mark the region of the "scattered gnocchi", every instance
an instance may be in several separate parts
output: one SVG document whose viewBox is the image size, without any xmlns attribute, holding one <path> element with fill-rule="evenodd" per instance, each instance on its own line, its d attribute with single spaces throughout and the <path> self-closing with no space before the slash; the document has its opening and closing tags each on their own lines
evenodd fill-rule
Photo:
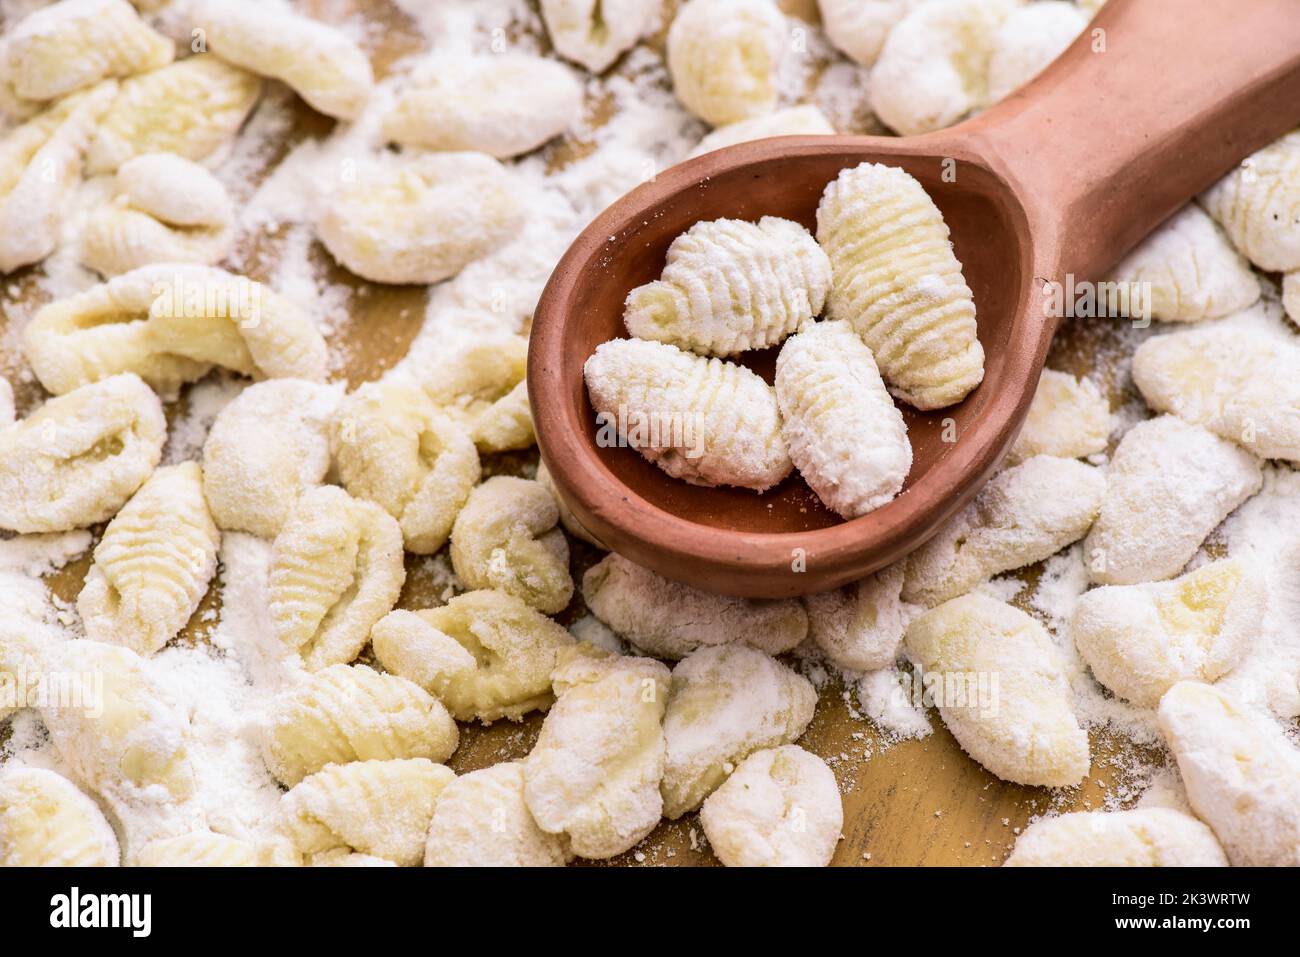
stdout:
<svg viewBox="0 0 1300 957">
<path fill-rule="evenodd" d="M 1249 157 L 1201 196 L 1200 203 L 1223 228 L 1238 250 L 1257 267 L 1269 271 L 1289 272 L 1300 268 L 1300 184 L 1300 129 L 1283 137 Z"/>
<path fill-rule="evenodd" d="M 120 864 L 120 852 L 116 835 L 95 802 L 64 777 L 46 769 L 6 765 L 0 772 L 0 867 L 114 867 Z"/>
<path fill-rule="evenodd" d="M 541 0 L 540 5 L 543 19 L 553 45 L 560 55 L 585 67 L 593 73 L 603 72 L 650 29 L 662 6 L 660 0 Z"/>
<path fill-rule="evenodd" d="M 802 600 L 808 614 L 809 637 L 834 664 L 853 672 L 872 671 L 893 665 L 901 647 L 906 621 L 901 599 L 904 576 L 904 564 L 896 563 L 854 583 L 829 592 L 804 596 Z"/>
<path fill-rule="evenodd" d="M 425 847 L 424 865 L 431 867 L 562 867 L 571 856 L 566 849 L 563 835 L 549 834 L 537 825 L 524 800 L 524 772 L 522 763 L 514 761 L 500 763 L 459 776 L 447 784 L 438 794 Z"/>
<path fill-rule="evenodd" d="M 1140 867 L 1220 867 L 1228 864 L 1222 848 L 1210 829 L 1194 817 L 1173 809 L 1154 807 L 1112 812 L 1078 812 L 1037 819 L 1021 834 L 1004 867 Z"/>
<path fill-rule="evenodd" d="M 687 109 L 714 127 L 772 112 L 777 102 L 776 75 L 789 44 L 784 19 L 774 3 L 763 0 L 689 0 L 675 16 L 667 37 L 667 62 L 676 96 Z"/>
<path fill-rule="evenodd" d="M 1109 402 L 1089 379 L 1078 379 L 1066 373 L 1044 368 L 1020 433 L 1008 454 L 1007 461 L 1013 465 L 1037 455 L 1046 455 L 1067 458 L 1085 458 L 1105 451 L 1111 430 Z"/>
</svg>

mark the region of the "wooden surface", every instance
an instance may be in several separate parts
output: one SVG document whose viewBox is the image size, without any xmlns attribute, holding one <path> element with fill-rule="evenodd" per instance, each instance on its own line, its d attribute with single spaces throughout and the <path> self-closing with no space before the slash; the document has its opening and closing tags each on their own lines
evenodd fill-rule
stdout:
<svg viewBox="0 0 1300 957">
<path fill-rule="evenodd" d="M 1133 751 L 1094 733 L 1094 771 L 1078 790 L 1056 792 L 1002 783 L 965 756 L 932 712 L 935 733 L 926 739 L 887 745 L 867 721 L 853 714 L 838 685 L 824 688 L 812 727 L 800 743 L 828 760 L 843 791 L 846 821 L 835 863 L 843 865 L 997 865 L 1030 817 L 1043 811 L 1098 807 L 1108 794 L 1125 793 L 1144 768 L 1161 763 L 1162 756 Z M 331 350 L 345 357 L 339 373 L 352 385 L 378 376 L 403 354 L 422 321 L 425 289 L 369 285 L 348 275 L 316 244 L 312 255 L 326 281 L 351 287 L 350 318 L 330 340 Z M 1111 389 L 1113 406 L 1133 399 L 1110 361 L 1099 363 L 1100 356 L 1131 352 L 1133 333 L 1111 322 L 1067 324 L 1054 346 L 1048 365 L 1078 374 L 1099 369 L 1099 380 Z M 536 714 L 522 723 L 463 728 L 461 747 L 448 763 L 459 772 L 526 755 L 542 721 Z M 611 863 L 675 865 L 715 863 L 694 814 L 661 826 L 636 849 Z M 371 32 L 383 44 L 374 57 L 379 68 L 419 46 L 417 36 L 401 15 L 382 3 L 372 9 L 384 28 Z M 13 342 L 5 334 L 11 313 L 27 313 L 40 300 L 36 270 L 26 270 L 0 283 L 0 344 Z M 408 556 L 408 578 L 399 607 L 417 608 L 439 603 L 439 561 Z M 271 275 L 282 237 L 254 236 L 237 252 L 231 267 L 263 280 Z M 0 351 L 0 370 L 16 387 L 20 415 L 42 400 L 40 390 L 25 379 L 21 356 Z M 265 157 L 269 170 L 295 140 L 329 131 L 329 122 L 299 105 L 298 124 L 284 144 Z M 89 553 L 46 581 L 61 599 L 74 602 L 89 564 Z M 204 613 L 220 607 L 219 579 L 177 642 L 204 642 L 214 625 Z M 494 457 L 485 463 L 487 472 L 521 471 L 537 460 L 534 453 Z M 568 139 L 545 147 L 556 166 L 590 149 L 588 144 Z M 576 579 L 600 554 L 576 542 L 573 571 Z M 559 619 L 566 624 L 585 613 L 577 600 Z M 805 15 L 816 6 L 810 0 L 782 5 Z M 317 4 L 324 15 L 345 5 L 336 0 Z M 185 396 L 168 409 L 171 418 L 185 410 Z M 1036 579 L 1036 568 L 1021 573 L 1028 582 Z"/>
</svg>

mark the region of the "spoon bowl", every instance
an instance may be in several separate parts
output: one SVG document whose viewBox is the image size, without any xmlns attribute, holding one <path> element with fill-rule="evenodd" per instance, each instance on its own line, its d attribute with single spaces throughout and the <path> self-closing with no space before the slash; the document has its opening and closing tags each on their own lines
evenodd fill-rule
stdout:
<svg viewBox="0 0 1300 957">
<path fill-rule="evenodd" d="M 753 597 L 786 597 L 838 587 L 898 560 L 932 536 L 985 483 L 1016 436 L 1033 395 L 1058 318 L 1048 314 L 1044 283 L 1100 274 L 1160 222 L 1244 157 L 1300 123 L 1300 28 L 1286 0 L 1214 0 L 1216 24 L 1181 25 L 1173 16 L 1179 0 L 1112 0 L 1093 25 L 1109 36 L 1107 53 L 1094 53 L 1086 35 L 1026 89 L 971 122 L 921 137 L 796 136 L 740 144 L 686 161 L 630 192 L 593 221 L 560 261 L 537 306 L 530 342 L 529 391 L 541 452 L 563 501 L 581 524 L 608 547 L 670 578 L 721 593 Z M 823 190 L 841 171 L 867 161 L 901 167 L 921 183 L 942 212 L 975 302 L 979 337 L 986 354 L 984 381 L 963 402 L 924 413 L 900 403 L 913 449 L 913 466 L 899 497 L 869 514 L 846 522 L 825 508 L 796 473 L 768 492 L 694 486 L 670 477 L 630 448 L 601 448 L 583 377 L 583 364 L 600 343 L 626 335 L 622 303 L 633 288 L 660 277 L 669 244 L 699 220 L 782 216 L 815 231 L 815 212 Z M 778 349 L 738 357 L 770 383 Z M 1123 111 L 1103 142 L 1088 138 L 1106 104 Z M 1213 76 L 1203 76 L 1205 63 L 1217 63 Z"/>
</svg>

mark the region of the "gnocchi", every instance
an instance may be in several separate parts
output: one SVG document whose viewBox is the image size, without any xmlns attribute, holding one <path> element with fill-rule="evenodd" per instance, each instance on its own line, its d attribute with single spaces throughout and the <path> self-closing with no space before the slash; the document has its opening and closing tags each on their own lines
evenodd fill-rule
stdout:
<svg viewBox="0 0 1300 957">
<path fill-rule="evenodd" d="M 76 603 L 90 640 L 122 645 L 143 656 L 158 651 L 180 631 L 197 608 L 215 571 L 220 536 L 204 500 L 202 471 L 197 463 L 189 462 L 156 470 L 109 524 L 94 551 L 94 559 Z"/>
<path fill-rule="evenodd" d="M 330 429 L 334 459 L 342 484 L 353 496 L 375 502 L 399 521 L 406 550 L 419 554 L 434 554 L 446 543 L 455 520 L 482 475 L 478 453 L 468 432 L 433 405 L 425 392 L 416 385 L 381 381 L 364 385 L 339 404 Z"/>
<path fill-rule="evenodd" d="M 289 8 L 237 0 L 200 0 L 193 14 L 196 27 L 204 31 L 209 49 L 217 56 L 241 68 L 284 82 L 318 112 L 344 120 L 355 120 L 369 99 L 374 79 L 369 59 L 361 48 L 341 31 Z"/>
<path fill-rule="evenodd" d="M 810 628 L 807 614 L 796 599 L 755 600 L 716 595 L 663 577 L 612 552 L 586 572 L 581 585 L 584 602 L 599 619 L 645 653 L 664 658 L 681 659 L 703 647 L 743 642 L 775 656 L 792 650 L 804 641 Z"/>
<path fill-rule="evenodd" d="M 831 43 L 848 57 L 863 66 L 870 67 L 875 63 L 891 30 L 910 12 L 927 0 L 817 0 L 824 30 Z"/>
<path fill-rule="evenodd" d="M 1155 336 L 1142 343 L 1133 356 L 1132 376 L 1145 401 L 1155 410 L 1173 414 L 1240 445 L 1262 457 L 1300 462 L 1300 348 L 1283 338 L 1247 329 L 1220 327 Z"/>
<path fill-rule="evenodd" d="M 319 237 L 332 256 L 349 271 L 374 282 L 400 284 L 431 284 L 453 276 L 471 262 L 501 246 L 523 223 L 523 208 L 511 174 L 493 157 L 473 152 L 384 154 L 358 162 L 352 176 L 325 199 L 317 225 Z"/>
<path fill-rule="evenodd" d="M 424 863 L 426 867 L 557 867 L 565 865 L 568 855 L 562 835 L 549 834 L 537 826 L 524 800 L 524 775 L 522 762 L 501 763 L 457 777 L 439 793 L 431 821 L 425 849 Z"/>
<path fill-rule="evenodd" d="M 974 499 L 907 559 L 903 598 L 909 602 L 930 606 L 961 596 L 992 575 L 1041 561 L 1084 536 L 1098 516 L 1107 495 L 1107 481 L 1101 470 L 1078 461 L 1050 456 L 1037 456 L 1002 472 L 977 493 Z"/>
<path fill-rule="evenodd" d="M 528 346 L 525 337 L 511 335 L 481 337 L 451 354 L 442 366 L 430 371 L 422 384 L 429 396 L 444 412 L 460 422 L 470 433 L 480 451 L 489 452 L 528 448 L 534 443 L 534 430 L 527 399 L 526 374 Z"/>
<path fill-rule="evenodd" d="M 371 635 L 376 658 L 389 671 L 413 681 L 437 697 L 457 720 L 488 723 L 505 717 L 513 721 L 534 710 L 547 710 L 554 700 L 551 677 L 561 651 L 575 643 L 568 631 L 515 597 L 500 591 L 484 590 L 460 594 L 441 607 L 414 612 L 395 611 L 376 624 Z"/>
<path fill-rule="evenodd" d="M 674 820 L 697 807 L 724 782 L 731 768 L 758 750 L 790 744 L 801 736 L 811 720 L 818 695 L 808 680 L 762 652 L 742 643 L 700 648 L 677 664 L 672 673 L 672 690 L 663 724 L 666 746 L 666 761 L 661 788 L 665 817 Z"/>
<path fill-rule="evenodd" d="M 782 481 L 793 468 L 781 431 L 781 418 L 775 391 L 751 370 L 717 358 L 704 358 L 665 343 L 634 339 L 614 339 L 601 344 L 584 365 L 584 376 L 599 428 L 598 442 L 608 445 L 627 444 L 671 476 L 700 486 L 733 485 L 762 492 Z"/>
<path fill-rule="evenodd" d="M 1263 270 L 1286 272 L 1300 268 L 1300 162 L 1300 130 L 1289 133 L 1251 156 L 1199 197 L 1201 204 L 1222 227 L 1238 250 L 1255 265 Z"/>
<path fill-rule="evenodd" d="M 1187 206 L 1148 237 L 1114 269 L 1114 281 L 1121 284 L 1144 284 L 1150 290 L 1147 305 L 1151 317 L 1159 320 L 1187 322 L 1220 317 L 1248 308 L 1260 298 L 1260 286 L 1248 263 L 1234 248 L 1211 217 L 1194 203 Z"/>
<path fill-rule="evenodd" d="M 148 26 L 126 0 L 67 0 L 39 9 L 18 22 L 6 38 L 0 72 L 17 97 L 31 101 L 52 100 L 110 78 L 123 77 L 161 67 L 171 62 L 175 53 L 172 42 Z"/>
<path fill-rule="evenodd" d="M 593 73 L 601 73 L 645 35 L 660 12 L 660 0 L 541 0 L 540 7 L 545 26 L 556 51 L 562 56 L 585 67 Z"/>
<path fill-rule="evenodd" d="M 200 162 L 213 156 L 233 138 L 261 95 L 261 80 L 212 56 L 200 54 L 124 80 L 100 122 L 86 155 L 86 172 L 93 174 L 112 172 L 129 159 L 144 154 L 167 152 Z"/>
<path fill-rule="evenodd" d="M 248 841 L 208 831 L 197 831 L 188 834 L 151 841 L 140 849 L 135 859 L 136 866 L 144 867 L 256 867 L 263 863 L 257 846 Z"/>
<path fill-rule="evenodd" d="M 776 365 L 775 388 L 782 417 L 782 433 L 793 463 L 824 505 L 846 518 L 856 518 L 884 505 L 897 496 L 912 466 L 912 451 L 905 422 L 887 392 L 871 352 L 846 322 L 831 321 L 813 324 L 789 339 L 782 348 Z"/>
<path fill-rule="evenodd" d="M 1046 455 L 1064 458 L 1081 458 L 1105 451 L 1111 429 L 1109 403 L 1094 383 L 1054 370 L 1044 368 L 1022 428 L 1007 457 L 1007 463 L 1013 465 L 1038 455 Z"/>
<path fill-rule="evenodd" d="M 822 311 L 831 281 L 829 260 L 810 234 L 799 224 L 767 215 L 756 223 L 726 219 L 697 223 L 672 242 L 661 278 L 632 290 L 627 298 L 623 321 L 633 337 L 665 342 L 702 355 L 726 356 L 776 345 Z"/>
<path fill-rule="evenodd" d="M 1040 0 L 1015 9 L 1001 23 L 994 34 L 988 62 L 987 97 L 990 103 L 1000 101 L 1034 78 L 1063 53 L 1088 24 L 1088 16 L 1073 3 L 1066 0 Z"/>
<path fill-rule="evenodd" d="M 756 752 L 745 758 L 727 780 L 703 802 L 699 818 L 714 853 L 728 867 L 818 867 L 830 864 L 843 824 L 843 804 L 834 775 L 821 758 L 793 744 Z"/>
<path fill-rule="evenodd" d="M 771 113 L 738 121 L 719 127 L 703 137 L 687 158 L 693 157 L 726 147 L 769 137 L 796 135 L 830 135 L 836 132 L 831 122 L 816 105 L 805 104 L 775 111 Z"/>
<path fill-rule="evenodd" d="M 83 155 L 98 122 L 113 99 L 116 86 L 111 80 L 92 89 L 69 96 L 23 124 L 5 133 L 0 142 L 0 274 L 43 260 L 56 249 L 66 206 L 81 177 Z"/>
<path fill-rule="evenodd" d="M 916 135 L 944 128 L 992 102 L 989 89 L 989 67 L 999 28 L 1020 6 L 1019 0 L 945 0 L 922 4 L 909 12 L 889 33 L 871 75 L 870 100 L 873 111 L 889 127 L 901 135 Z"/>
<path fill-rule="evenodd" d="M 776 75 L 785 53 L 787 40 L 785 22 L 776 5 L 766 0 L 689 0 L 676 14 L 667 36 L 667 62 L 674 92 L 686 109 L 714 127 L 772 112 L 777 102 Z"/>
<path fill-rule="evenodd" d="M 159 462 L 167 433 L 162 407 L 156 395 L 135 375 L 112 376 L 50 400 L 22 421 L 0 428 L 0 528 L 25 533 L 62 531 L 106 521 L 140 488 Z"/>
<path fill-rule="evenodd" d="M 1197 426 L 1168 415 L 1142 422 L 1125 434 L 1114 454 L 1107 477 L 1107 485 L 1097 519 L 1084 544 L 1089 574 L 1095 583 L 1125 585 L 1171 578 L 1183 569 L 1212 530 L 1230 513 L 1261 488 L 1262 480 L 1260 462 L 1255 456 Z"/>
<path fill-rule="evenodd" d="M 1229 865 L 1222 849 L 1210 828 L 1192 816 L 1169 808 L 1152 807 L 1112 812 L 1077 812 L 1037 819 L 1021 834 L 1004 866 L 1011 867 L 1193 867 L 1223 867 Z"/>
<path fill-rule="evenodd" d="M 583 89 L 568 68 L 554 61 L 535 56 L 506 54 L 487 56 L 437 56 L 427 61 L 415 73 L 384 120 L 383 133 L 392 142 L 438 150 L 471 150 L 504 159 L 532 151 L 565 132 L 582 116 Z M 525 89 L 528 97 L 518 95 Z"/>
<path fill-rule="evenodd" d="M 977 338 L 973 297 L 954 254 L 941 213 L 919 183 L 901 169 L 866 163 L 844 171 L 826 189 L 817 208 L 817 239 L 830 257 L 833 284 L 828 298 L 828 317 L 848 321 L 869 347 L 892 394 L 923 411 L 958 403 L 983 380 L 984 352 Z"/>
<path fill-rule="evenodd" d="M 928 672 L 945 676 L 938 710 L 950 732 L 969 755 L 999 778 L 1023 785 L 1060 787 L 1077 785 L 1088 773 L 1090 766 L 1088 736 L 1073 713 L 1073 697 L 1062 656 L 1044 628 L 1030 616 L 1011 605 L 975 592 L 949 601 L 911 621 L 906 631 L 905 645 L 910 656 Z"/>
<path fill-rule="evenodd" d="M 562 531 L 557 528 L 559 513 L 553 496 L 537 482 L 509 476 L 494 476 L 473 490 L 454 521 L 450 538 L 450 556 L 454 570 L 466 587 L 473 589 L 499 589 L 550 615 L 566 608 L 575 588 L 569 573 L 569 550 Z"/>
<path fill-rule="evenodd" d="M 317 671 L 331 664 L 352 662 L 365 645 L 372 626 L 394 607 L 405 579 L 401 532 L 395 520 L 374 503 L 356 500 L 335 486 L 320 486 L 301 495 L 273 544 L 268 584 L 269 611 L 275 633 L 286 646 L 298 649 L 308 670 Z"/>
<path fill-rule="evenodd" d="M 279 534 L 302 494 L 324 483 L 331 463 L 329 429 L 340 395 L 339 388 L 287 377 L 249 385 L 216 416 L 203 447 L 204 491 L 214 520 L 221 529 L 247 532 L 271 540 Z"/>
<path fill-rule="evenodd" d="M 1266 714 L 1251 712 L 1220 690 L 1192 680 L 1173 685 L 1161 700 L 1158 711 L 1159 725 L 1176 759 L 1191 807 L 1213 830 L 1233 866 L 1300 866 L 1300 752 L 1278 725 Z"/>
<path fill-rule="evenodd" d="M 456 777 L 448 768 L 423 758 L 335 763 L 297 783 L 281 800 L 281 828 L 294 847 L 303 854 L 314 855 L 337 850 L 351 850 L 387 860 L 402 866 L 417 866 L 423 859 L 425 841 L 439 793 Z"/>
<path fill-rule="evenodd" d="M 64 777 L 41 768 L 6 765 L 0 772 L 0 867 L 117 867 L 121 860 L 116 835 L 95 802 Z"/>
<path fill-rule="evenodd" d="M 1180 680 L 1193 680 L 1212 683 L 1233 669 L 1243 658 L 1261 623 L 1266 596 L 1258 573 L 1236 558 L 1209 563 L 1179 578 L 1165 582 L 1096 588 L 1082 595 L 1071 614 L 1071 637 L 1096 678 L 1111 691 L 1141 707 L 1155 707 L 1164 693 Z"/>
<path fill-rule="evenodd" d="M 659 786 L 664 773 L 665 749 L 662 723 L 670 687 L 670 670 L 653 659 L 614 656 L 595 658 L 584 650 L 567 648 L 552 676 L 557 700 L 547 715 L 534 748 L 523 763 L 525 802 L 538 826 L 547 833 L 565 836 L 574 854 L 585 858 L 608 859 L 628 850 L 650 833 L 660 820 L 663 804 Z"/>
<path fill-rule="evenodd" d="M 91 215 L 81 236 L 81 262 L 105 276 L 114 276 L 153 263 L 184 262 L 212 265 L 226 257 L 234 243 L 234 214 L 224 186 L 203 167 L 172 154 L 161 153 L 141 155 L 121 165 L 116 174 L 116 198 Z"/>
<path fill-rule="evenodd" d="M 905 620 L 901 599 L 904 571 L 903 563 L 895 563 L 863 579 L 830 592 L 806 595 L 802 600 L 807 610 L 810 636 L 818 648 L 835 664 L 851 671 L 872 671 L 893 665 L 903 640 Z"/>
<path fill-rule="evenodd" d="M 426 758 L 441 764 L 457 749 L 458 728 L 444 706 L 417 685 L 396 674 L 380 674 L 368 667 L 337 664 L 324 668 L 282 693 L 273 704 L 262 738 L 262 750 L 267 767 L 279 782 L 290 787 L 329 764 L 400 758 Z"/>
</svg>

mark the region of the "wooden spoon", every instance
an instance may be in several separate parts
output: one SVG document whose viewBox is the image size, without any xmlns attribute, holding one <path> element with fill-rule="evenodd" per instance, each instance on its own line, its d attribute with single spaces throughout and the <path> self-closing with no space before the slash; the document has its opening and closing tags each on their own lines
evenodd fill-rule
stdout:
<svg viewBox="0 0 1300 957">
<path fill-rule="evenodd" d="M 531 333 L 528 382 L 539 447 L 561 497 L 581 524 L 610 548 L 670 578 L 709 590 L 750 597 L 783 597 L 829 589 L 865 576 L 916 549 L 969 500 L 994 471 L 1024 422 L 1056 325 L 1043 284 L 1097 279 L 1161 222 L 1247 156 L 1300 124 L 1300 8 L 1295 0 L 1111 0 L 1080 38 L 1032 84 L 977 117 L 950 129 L 917 137 L 795 136 L 740 144 L 677 165 L 615 202 L 580 235 L 557 266 L 538 304 Z M 621 318 L 627 292 L 659 276 L 670 241 L 699 220 L 777 215 L 813 227 L 822 189 L 844 169 L 870 161 L 900 166 L 921 182 L 943 212 L 977 306 L 979 337 L 987 354 L 984 382 L 959 405 L 925 414 L 903 407 L 915 458 L 905 490 L 887 506 L 848 522 L 825 509 L 797 475 L 761 496 L 747 490 L 696 487 L 671 478 L 630 449 L 600 448 L 583 378 L 583 364 L 601 342 L 627 335 Z M 743 360 L 771 382 L 775 349 Z"/>
</svg>

